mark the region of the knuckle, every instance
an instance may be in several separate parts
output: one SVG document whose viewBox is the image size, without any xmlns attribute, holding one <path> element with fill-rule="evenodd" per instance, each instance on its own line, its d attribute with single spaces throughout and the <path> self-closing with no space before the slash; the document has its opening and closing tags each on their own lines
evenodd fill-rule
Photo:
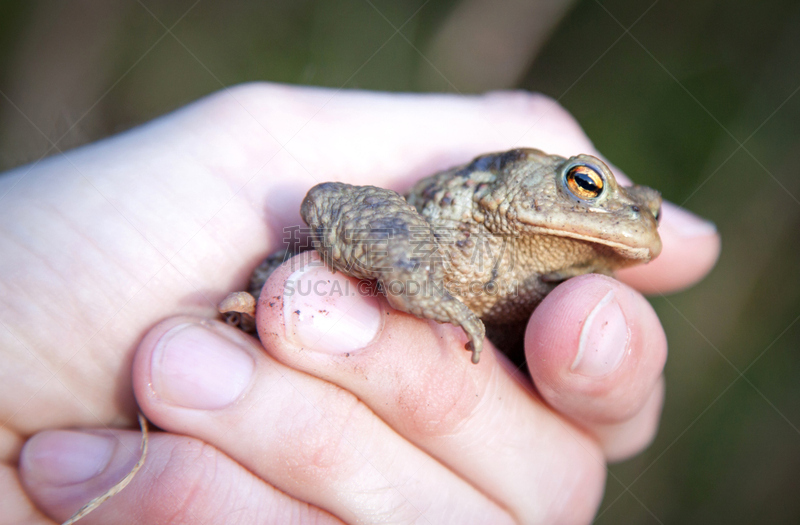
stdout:
<svg viewBox="0 0 800 525">
<path fill-rule="evenodd" d="M 168 524 L 180 524 L 197 523 L 201 517 L 213 516 L 223 505 L 230 492 L 228 484 L 220 483 L 218 474 L 220 454 L 215 448 L 196 439 L 184 438 L 174 443 L 163 463 L 156 477 L 156 482 L 151 484 L 144 498 L 149 504 L 141 506 L 145 522 L 156 522 Z"/>
<path fill-rule="evenodd" d="M 555 99 L 541 93 L 525 91 L 526 90 L 508 90 L 504 91 L 489 92 L 486 97 L 489 101 L 498 103 L 505 106 L 527 115 L 537 115 L 548 114 L 555 117 L 564 118 L 574 122 L 574 117 Z"/>
<path fill-rule="evenodd" d="M 233 120 L 235 124 L 245 123 L 249 125 L 259 125 L 254 123 L 254 117 L 263 114 L 273 114 L 277 109 L 281 108 L 281 118 L 276 120 L 292 129 L 305 122 L 316 113 L 317 109 L 309 100 L 308 90 L 295 86 L 257 81 L 240 84 L 218 91 L 202 99 L 199 104 L 206 112 L 210 113 L 216 118 L 228 119 L 221 122 Z"/>
<path fill-rule="evenodd" d="M 607 472 L 605 463 L 601 460 L 602 452 L 596 443 L 586 439 L 579 444 L 574 440 L 570 440 L 573 445 L 564 447 L 568 468 L 561 467 L 562 476 L 551 478 L 555 482 L 548 486 L 546 491 L 549 497 L 543 501 L 546 506 L 541 523 L 563 523 L 586 524 L 592 523 L 603 496 Z"/>
<path fill-rule="evenodd" d="M 593 152 L 594 148 L 577 121 L 558 101 L 546 95 L 518 90 L 491 93 L 487 95 L 487 100 L 514 115 L 516 120 L 525 132 L 524 138 L 547 153 L 554 153 L 563 148 L 565 144 L 578 147 L 586 152 Z"/>
<path fill-rule="evenodd" d="M 655 438 L 659 426 L 664 396 L 664 382 L 662 377 L 652 393 L 647 396 L 647 401 L 640 411 L 626 421 L 606 426 L 600 426 L 594 432 L 601 442 L 608 460 L 614 462 L 630 458 L 640 453 L 650 445 Z"/>
<path fill-rule="evenodd" d="M 280 91 L 279 86 L 265 82 L 246 82 L 216 92 L 203 99 L 204 103 L 213 105 L 213 107 L 222 109 L 238 107 L 240 110 L 242 104 L 246 104 L 251 105 L 255 103 L 263 103 L 265 99 L 271 96 L 280 96 Z"/>
<path fill-rule="evenodd" d="M 352 470 L 359 468 L 366 460 L 356 449 L 358 443 L 368 435 L 377 421 L 367 407 L 354 396 L 348 392 L 331 385 L 329 391 L 325 393 L 325 404 L 317 407 L 310 403 L 304 403 L 301 407 L 291 406 L 281 418 L 285 423 L 279 431 L 280 435 L 276 441 L 282 445 L 282 467 L 290 478 L 299 483 L 310 483 L 317 484 L 325 480 L 341 477 Z"/>
<path fill-rule="evenodd" d="M 654 423 L 641 429 L 626 440 L 618 440 L 608 444 L 606 447 L 606 456 L 610 462 L 619 462 L 634 457 L 644 451 L 653 441 L 657 433 L 658 424 Z"/>
<path fill-rule="evenodd" d="M 458 433 L 464 424 L 476 410 L 482 397 L 480 388 L 466 370 L 459 372 L 450 369 L 442 370 L 437 367 L 431 367 L 425 370 L 425 376 L 421 378 L 412 378 L 397 385 L 396 402 L 400 420 L 409 433 L 427 437 L 439 437 Z"/>
</svg>

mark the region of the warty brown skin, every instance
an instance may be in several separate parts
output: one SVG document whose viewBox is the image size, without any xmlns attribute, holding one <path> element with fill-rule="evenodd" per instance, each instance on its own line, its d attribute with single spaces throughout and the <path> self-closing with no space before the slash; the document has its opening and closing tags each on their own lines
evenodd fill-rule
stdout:
<svg viewBox="0 0 800 525">
<path fill-rule="evenodd" d="M 310 228 L 314 246 L 332 268 L 361 279 L 376 279 L 393 308 L 424 318 L 461 326 L 467 334 L 473 362 L 478 362 L 485 332 L 482 319 L 493 324 L 518 323 L 527 318 L 543 297 L 564 279 L 590 272 L 609 274 L 619 268 L 651 260 L 662 250 L 656 224 L 661 202 L 659 193 L 647 187 L 620 187 L 610 169 L 598 158 L 583 154 L 569 159 L 532 149 L 519 149 L 479 156 L 470 163 L 419 180 L 406 197 L 388 189 L 326 182 L 311 188 L 301 206 L 301 215 Z M 591 177 L 570 177 L 577 170 Z"/>
</svg>

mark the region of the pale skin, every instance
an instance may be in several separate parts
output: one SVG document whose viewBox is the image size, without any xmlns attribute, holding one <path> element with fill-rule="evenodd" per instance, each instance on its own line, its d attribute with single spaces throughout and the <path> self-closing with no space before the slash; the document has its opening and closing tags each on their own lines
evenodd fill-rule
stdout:
<svg viewBox="0 0 800 525">
<path fill-rule="evenodd" d="M 1 523 L 56 523 L 123 476 L 139 452 L 136 406 L 165 432 L 153 432 L 149 460 L 130 485 L 80 523 L 200 522 L 273 523 L 409 522 L 454 523 L 589 523 L 597 510 L 605 482 L 605 463 L 636 455 L 654 438 L 661 409 L 666 340 L 655 314 L 638 291 L 668 293 L 694 284 L 712 268 L 720 246 L 714 228 L 674 206 L 665 206 L 660 231 L 665 248 L 655 263 L 620 273 L 622 283 L 600 275 L 583 276 L 561 284 L 534 312 L 525 339 L 533 378 L 523 377 L 488 342 L 479 365 L 471 365 L 461 330 L 394 312 L 379 298 L 349 304 L 348 333 L 336 335 L 336 326 L 315 325 L 307 313 L 344 307 L 327 297 L 307 296 L 296 311 L 269 302 L 305 267 L 309 278 L 349 280 L 340 273 L 331 276 L 306 253 L 280 269 L 269 279 L 257 316 L 263 343 L 210 319 L 218 300 L 242 286 L 261 257 L 281 246 L 283 227 L 300 224 L 298 206 L 308 188 L 327 179 L 406 190 L 420 177 L 487 152 L 529 145 L 556 154 L 597 153 L 573 119 L 551 99 L 523 93 L 500 93 L 479 97 L 391 95 L 251 84 L 220 93 L 115 138 L 11 172 L 0 179 L 0 313 Z M 576 367 L 586 319 L 621 311 L 627 333 L 621 359 L 602 374 Z M 86 429 L 111 428 L 123 443 L 110 451 L 110 466 L 75 483 L 54 483 L 85 463 L 62 460 L 60 472 L 45 471 L 57 451 L 73 446 Z M 235 381 L 212 382 L 229 355 Z M 175 401 L 192 390 L 192 408 Z"/>
</svg>

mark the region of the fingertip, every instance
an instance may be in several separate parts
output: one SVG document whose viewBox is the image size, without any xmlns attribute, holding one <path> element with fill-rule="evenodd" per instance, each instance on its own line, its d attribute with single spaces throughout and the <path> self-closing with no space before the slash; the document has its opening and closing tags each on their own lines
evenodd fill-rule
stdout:
<svg viewBox="0 0 800 525">
<path fill-rule="evenodd" d="M 643 297 L 625 285 L 605 276 L 591 274 L 568 280 L 553 291 L 534 312 L 526 333 L 526 353 L 531 374 L 539 391 L 548 403 L 563 414 L 583 425 L 616 423 L 630 418 L 642 408 L 660 375 L 666 359 L 666 338 L 655 313 Z"/>
<path fill-rule="evenodd" d="M 684 289 L 700 281 L 713 267 L 718 259 L 721 247 L 721 239 L 714 224 L 699 217 L 692 213 L 666 201 L 663 206 L 663 218 L 659 230 L 663 247 L 661 255 L 648 264 L 621 270 L 618 274 L 620 280 L 644 293 L 670 293 Z"/>
<path fill-rule="evenodd" d="M 140 410 L 155 424 L 163 428 L 168 424 L 177 425 L 176 413 L 191 414 L 198 418 L 207 417 L 201 414 L 223 413 L 230 407 L 237 404 L 252 388 L 263 349 L 254 338 L 222 322 L 191 316 L 177 316 L 163 321 L 151 329 L 142 340 L 133 360 L 133 388 Z"/>
</svg>

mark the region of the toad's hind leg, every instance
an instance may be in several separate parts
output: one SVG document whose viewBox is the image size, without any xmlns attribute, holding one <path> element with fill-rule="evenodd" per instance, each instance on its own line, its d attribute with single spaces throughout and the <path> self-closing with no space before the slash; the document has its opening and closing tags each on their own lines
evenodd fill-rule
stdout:
<svg viewBox="0 0 800 525">
<path fill-rule="evenodd" d="M 472 361 L 477 364 L 482 347 L 485 331 L 482 321 L 463 303 L 445 289 L 446 257 L 429 223 L 400 195 L 393 191 L 370 186 L 353 186 L 342 183 L 323 183 L 311 189 L 302 203 L 301 215 L 310 228 L 315 248 L 332 268 L 361 279 L 376 279 L 393 307 L 416 316 L 462 327 L 470 340 L 466 348 L 473 352 Z"/>
</svg>

